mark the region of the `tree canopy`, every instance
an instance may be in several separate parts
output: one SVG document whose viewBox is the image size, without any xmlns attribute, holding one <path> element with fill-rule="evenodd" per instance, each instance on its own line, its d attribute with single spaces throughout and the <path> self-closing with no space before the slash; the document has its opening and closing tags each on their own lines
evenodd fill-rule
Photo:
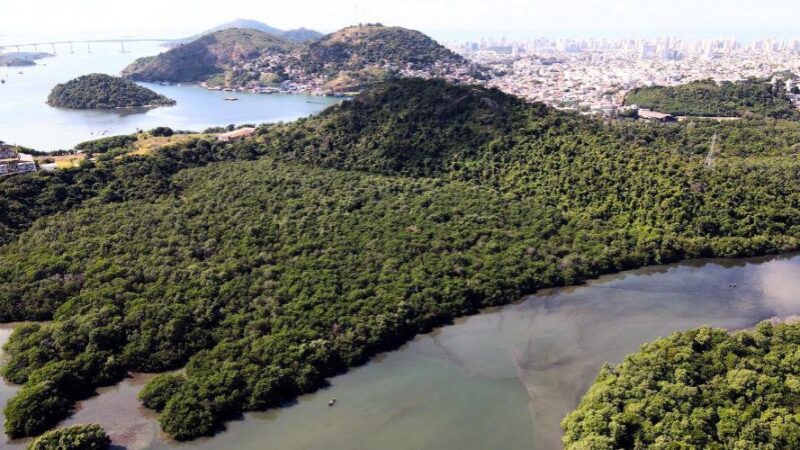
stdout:
<svg viewBox="0 0 800 450">
<path fill-rule="evenodd" d="M 753 330 L 730 334 L 724 330 L 706 327 L 679 333 L 646 345 L 615 367 L 608 366 L 604 368 L 575 411 L 571 412 L 561 423 L 565 431 L 564 442 L 566 449 L 712 449 L 790 449 L 800 447 L 800 366 L 797 360 L 800 355 L 800 324 L 776 325 L 764 321 Z"/>
</svg>

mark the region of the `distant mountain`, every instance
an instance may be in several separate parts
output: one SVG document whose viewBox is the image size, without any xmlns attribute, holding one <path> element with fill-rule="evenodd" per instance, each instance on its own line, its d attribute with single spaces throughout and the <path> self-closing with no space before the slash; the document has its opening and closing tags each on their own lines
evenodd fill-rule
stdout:
<svg viewBox="0 0 800 450">
<path fill-rule="evenodd" d="M 173 48 L 159 55 L 137 59 L 122 71 L 123 77 L 138 81 L 195 82 L 203 81 L 228 69 L 246 64 L 266 54 L 277 55 L 287 53 L 296 45 L 287 40 L 268 33 L 252 29 L 242 29 L 236 28 L 218 31 L 195 40 L 187 44 Z"/>
<path fill-rule="evenodd" d="M 283 31 L 259 21 L 246 19 L 237 19 L 232 21 L 219 25 L 200 34 L 200 36 L 213 33 L 224 30 L 235 28 L 242 28 L 253 29 L 267 33 L 278 35 Z"/>
<path fill-rule="evenodd" d="M 379 24 L 370 24 L 348 27 L 305 44 L 297 44 L 269 33 L 248 29 L 235 29 L 216 32 L 157 56 L 138 61 L 124 70 L 123 75 L 135 80 L 183 82 L 206 81 L 213 85 L 237 88 L 257 88 L 276 85 L 288 81 L 299 87 L 294 88 L 308 92 L 323 92 L 356 90 L 391 77 L 449 78 L 462 81 L 481 76 L 479 68 L 420 32 L 398 27 L 386 27 Z M 310 30 L 298 30 L 299 34 Z"/>
<path fill-rule="evenodd" d="M 213 34 L 219 31 L 238 28 L 243 29 L 252 29 L 282 37 L 293 42 L 305 42 L 317 39 L 324 34 L 310 29 L 303 28 L 288 30 L 282 30 L 271 26 L 262 22 L 248 19 L 237 19 L 217 26 L 196 35 L 168 43 L 170 47 L 188 43 L 206 35 Z"/>
<path fill-rule="evenodd" d="M 47 103 L 51 106 L 56 107 L 75 109 L 107 109 L 129 107 L 160 106 L 174 105 L 175 101 L 155 92 L 124 79 L 103 74 L 92 74 L 79 77 L 63 84 L 57 84 L 48 97 Z"/>
<path fill-rule="evenodd" d="M 279 35 L 290 41 L 297 42 L 309 42 L 320 38 L 325 35 L 317 31 L 305 28 L 299 28 L 280 32 Z"/>
</svg>

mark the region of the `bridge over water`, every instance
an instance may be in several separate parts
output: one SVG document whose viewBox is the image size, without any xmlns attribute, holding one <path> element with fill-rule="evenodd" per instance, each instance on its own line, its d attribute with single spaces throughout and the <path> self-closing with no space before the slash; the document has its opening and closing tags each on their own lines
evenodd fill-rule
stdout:
<svg viewBox="0 0 800 450">
<path fill-rule="evenodd" d="M 53 54 L 64 53 L 75 53 L 76 47 L 80 52 L 85 46 L 86 52 L 91 53 L 91 44 L 119 44 L 120 51 L 126 53 L 125 43 L 150 42 L 169 42 L 173 39 L 130 38 L 128 39 L 102 39 L 80 40 L 45 41 L 41 42 L 6 44 L 0 44 L 0 52 L 6 52 L 13 51 L 20 52 L 24 51 L 43 52 L 49 52 Z"/>
</svg>

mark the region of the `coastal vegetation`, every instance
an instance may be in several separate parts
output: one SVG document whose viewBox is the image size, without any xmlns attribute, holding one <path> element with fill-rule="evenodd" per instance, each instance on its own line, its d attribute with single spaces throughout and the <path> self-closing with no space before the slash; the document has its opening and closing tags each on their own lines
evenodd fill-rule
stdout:
<svg viewBox="0 0 800 450">
<path fill-rule="evenodd" d="M 615 367 L 604 367 L 576 410 L 570 413 L 563 421 L 565 449 L 572 450 L 591 448 L 601 450 L 645 448 L 662 449 L 787 449 L 800 447 L 800 367 L 796 360 L 800 351 L 800 325 L 763 322 L 753 330 L 729 333 L 724 330 L 706 327 L 679 333 L 646 345 Z"/>
<path fill-rule="evenodd" d="M 50 431 L 35 439 L 31 443 L 27 448 L 29 450 L 105 450 L 110 447 L 111 441 L 107 434 L 99 425 L 76 425 Z"/>
<path fill-rule="evenodd" d="M 625 99 L 625 105 L 636 105 L 640 107 L 680 116 L 733 117 L 766 117 L 778 119 L 800 119 L 800 113 L 789 98 L 785 83 L 777 78 L 774 83 L 769 79 L 749 79 L 736 82 L 725 81 L 718 83 L 713 80 L 704 80 L 671 87 L 655 86 L 637 88 L 628 93 Z"/>
<path fill-rule="evenodd" d="M 146 156 L 127 155 L 52 174 L 33 174 L 0 181 L 0 318 L 5 321 L 48 319 L 49 323 L 20 326 L 9 340 L 3 376 L 24 386 L 6 408 L 7 432 L 17 437 L 41 433 L 96 387 L 115 382 L 128 371 L 162 372 L 184 367 L 182 373 L 155 377 L 142 392 L 142 402 L 160 412 L 161 428 L 180 441 L 214 433 L 242 412 L 274 407 L 321 386 L 326 378 L 452 319 L 487 306 L 505 304 L 543 287 L 571 284 L 604 273 L 687 258 L 775 253 L 800 249 L 800 162 L 796 157 L 800 123 L 762 118 L 723 123 L 704 121 L 667 125 L 598 120 L 555 110 L 491 90 L 433 80 L 397 79 L 380 85 L 317 116 L 290 123 L 260 126 L 255 137 L 231 143 L 197 138 L 167 146 Z M 719 145 L 712 165 L 706 157 L 715 134 Z"/>
<path fill-rule="evenodd" d="M 174 105 L 175 101 L 168 98 L 151 90 L 124 79 L 103 74 L 92 74 L 79 77 L 63 84 L 59 84 L 55 86 L 48 97 L 47 103 L 51 106 L 56 107 L 75 109 L 103 109 Z"/>
</svg>

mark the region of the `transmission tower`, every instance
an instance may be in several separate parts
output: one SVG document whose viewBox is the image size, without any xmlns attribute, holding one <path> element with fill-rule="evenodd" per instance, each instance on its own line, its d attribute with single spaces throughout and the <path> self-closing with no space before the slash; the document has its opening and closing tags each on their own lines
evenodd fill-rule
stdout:
<svg viewBox="0 0 800 450">
<path fill-rule="evenodd" d="M 706 157 L 704 162 L 704 166 L 708 169 L 713 169 L 715 165 L 715 160 L 717 151 L 718 143 L 718 133 L 715 132 L 714 136 L 713 136 L 709 151 Z"/>
</svg>

